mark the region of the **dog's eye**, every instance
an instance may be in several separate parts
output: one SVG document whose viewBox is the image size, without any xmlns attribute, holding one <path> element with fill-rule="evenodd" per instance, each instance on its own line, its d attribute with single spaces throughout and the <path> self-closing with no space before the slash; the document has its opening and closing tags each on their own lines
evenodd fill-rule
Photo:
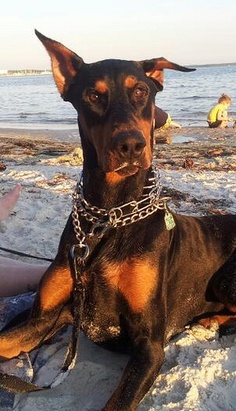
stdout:
<svg viewBox="0 0 236 411">
<path fill-rule="evenodd" d="M 134 90 L 133 91 L 133 98 L 138 101 L 139 100 L 140 100 L 147 96 L 148 92 L 149 91 L 145 88 L 141 86 L 136 86 Z"/>
<path fill-rule="evenodd" d="M 99 98 L 99 94 L 94 90 L 89 90 L 91 91 L 88 91 L 87 95 L 90 102 L 93 103 L 97 102 Z"/>
</svg>

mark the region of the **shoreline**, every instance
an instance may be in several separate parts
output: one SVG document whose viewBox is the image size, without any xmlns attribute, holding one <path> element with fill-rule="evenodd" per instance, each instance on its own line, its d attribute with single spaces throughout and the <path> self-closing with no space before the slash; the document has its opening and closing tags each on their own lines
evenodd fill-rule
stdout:
<svg viewBox="0 0 236 411">
<path fill-rule="evenodd" d="M 68 128 L 58 129 L 40 128 L 33 128 L 21 127 L 17 128 L 11 127 L 0 127 L 0 139 L 5 138 L 13 138 L 32 139 L 32 138 L 41 140 L 46 139 L 62 141 L 80 142 L 78 127 L 73 128 L 68 126 Z"/>
<path fill-rule="evenodd" d="M 8 136 L 15 137 L 13 136 L 37 137 L 57 139 L 61 140 L 64 137 L 67 141 L 67 137 L 70 140 L 72 136 L 78 139 L 79 135 L 78 127 L 76 124 L 73 126 L 66 126 L 62 127 L 58 126 L 52 127 L 48 127 L 45 125 L 40 127 L 26 126 L 20 126 L 12 127 L 4 126 L 4 127 L 0 125 L 0 138 L 4 136 Z M 206 126 L 183 126 L 180 128 L 171 128 L 167 130 L 156 130 L 155 134 L 159 136 L 168 136 L 172 137 L 181 135 L 185 136 L 189 136 L 201 140 L 207 138 L 217 140 L 222 140 L 228 138 L 236 137 L 236 128 L 230 127 L 223 129 L 218 128 L 212 129 Z"/>
</svg>

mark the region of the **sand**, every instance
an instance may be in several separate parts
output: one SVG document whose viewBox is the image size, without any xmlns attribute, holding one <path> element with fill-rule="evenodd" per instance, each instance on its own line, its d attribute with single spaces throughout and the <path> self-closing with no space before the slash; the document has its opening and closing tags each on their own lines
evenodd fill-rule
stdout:
<svg viewBox="0 0 236 411">
<path fill-rule="evenodd" d="M 61 233 L 71 209 L 71 194 L 75 186 L 81 168 L 82 154 L 78 147 L 79 139 L 75 130 L 61 131 L 0 129 L 0 194 L 6 193 L 19 181 L 23 188 L 19 202 L 7 221 L 0 223 L 1 246 L 48 258 L 54 258 Z M 171 196 L 170 206 L 177 212 L 189 214 L 236 213 L 236 130 L 231 128 L 223 130 L 211 130 L 206 127 L 166 131 L 158 139 L 167 140 L 168 144 L 155 145 L 154 160 L 158 164 L 164 193 Z M 156 381 L 138 409 L 142 411 L 166 410 L 185 411 L 232 411 L 236 409 L 236 334 L 219 339 L 217 327 L 207 331 L 199 326 L 187 329 L 166 346 L 166 360 Z M 74 369 L 60 385 L 50 390 L 26 395 L 20 395 L 3 402 L 4 394 L 0 395 L 0 409 L 6 411 L 13 409 L 19 411 L 34 411 L 38 410 L 57 411 L 96 411 L 100 410 L 116 386 L 127 360 L 125 356 L 113 354 L 97 347 L 81 335 L 78 360 Z M 45 364 L 40 366 L 37 372 L 38 382 L 44 382 L 50 378 L 50 373 L 60 365 L 63 357 L 61 346 L 58 342 L 54 347 L 48 347 L 44 354 Z M 1 256 L 30 261 L 26 258 L 0 252 Z"/>
</svg>

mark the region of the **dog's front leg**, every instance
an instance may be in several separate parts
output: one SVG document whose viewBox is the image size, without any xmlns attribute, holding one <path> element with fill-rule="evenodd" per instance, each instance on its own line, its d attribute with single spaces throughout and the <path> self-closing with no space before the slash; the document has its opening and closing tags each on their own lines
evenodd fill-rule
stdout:
<svg viewBox="0 0 236 411">
<path fill-rule="evenodd" d="M 148 341 L 143 341 L 139 346 L 134 356 L 130 360 L 125 370 L 119 385 L 114 393 L 103 409 L 103 411 L 134 411 L 153 383 L 164 361 L 164 350 L 161 344 Z"/>
<path fill-rule="evenodd" d="M 19 355 L 22 352 L 29 352 L 38 346 L 44 341 L 52 337 L 63 326 L 72 322 L 72 316 L 68 302 L 70 298 L 73 286 L 69 265 L 65 261 L 63 265 L 58 256 L 48 269 L 41 280 L 32 311 L 28 319 L 15 327 L 8 329 L 0 334 L 0 357 L 3 359 L 9 359 Z"/>
</svg>

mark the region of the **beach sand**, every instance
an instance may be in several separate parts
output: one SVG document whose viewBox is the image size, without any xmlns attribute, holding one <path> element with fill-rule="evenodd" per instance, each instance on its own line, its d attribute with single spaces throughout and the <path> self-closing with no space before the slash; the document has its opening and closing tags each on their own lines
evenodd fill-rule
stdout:
<svg viewBox="0 0 236 411">
<path fill-rule="evenodd" d="M 19 200 L 8 220 L 0 223 L 1 246 L 23 252 L 50 258 L 55 256 L 61 233 L 71 210 L 71 194 L 76 185 L 82 162 L 82 155 L 79 145 L 79 138 L 74 130 L 65 131 L 0 129 L 0 194 L 6 193 L 19 181 L 22 185 L 22 192 Z M 164 132 L 158 139 L 165 139 L 169 144 L 155 144 L 154 161 L 158 166 L 164 195 L 171 195 L 169 206 L 175 211 L 188 214 L 213 214 L 236 213 L 236 130 L 231 128 L 223 130 L 213 130 L 206 127 L 199 128 L 184 128 Z M 235 411 L 236 395 L 236 334 L 219 339 L 217 327 L 207 331 L 198 325 L 191 329 L 187 327 L 184 332 L 170 342 L 166 348 L 166 360 L 156 381 L 138 409 L 142 411 L 166 410 L 185 411 Z M 116 386 L 127 361 L 127 357 L 108 352 L 97 347 L 81 335 L 78 360 L 73 371 L 60 385 L 52 389 L 26 395 L 17 395 L 11 405 L 0 408 L 4 411 L 12 409 L 19 411 L 96 411 L 100 410 Z M 47 381 L 51 370 L 62 361 L 62 354 L 58 346 L 55 352 L 51 349 L 47 364 L 39 370 L 38 383 Z M 0 251 L 1 256 L 35 262 L 28 259 Z"/>
</svg>

